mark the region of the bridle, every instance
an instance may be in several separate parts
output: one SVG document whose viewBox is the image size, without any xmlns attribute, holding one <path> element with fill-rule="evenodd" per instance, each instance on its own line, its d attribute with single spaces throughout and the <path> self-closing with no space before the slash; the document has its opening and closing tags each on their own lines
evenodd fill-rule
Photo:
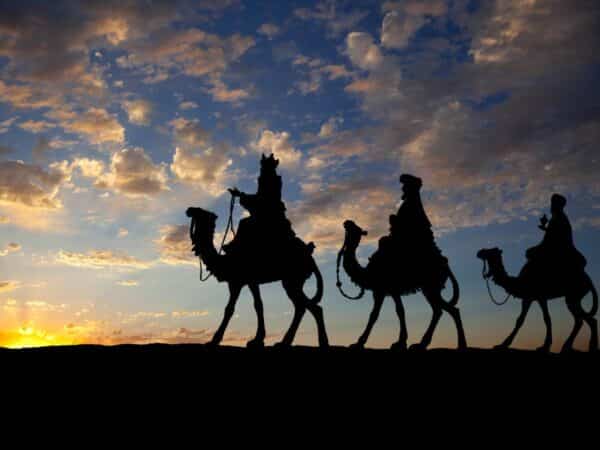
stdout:
<svg viewBox="0 0 600 450">
<path fill-rule="evenodd" d="M 489 278 L 491 278 L 491 270 L 488 270 L 487 261 L 484 257 L 483 261 L 482 276 L 486 283 L 487 290 L 490 298 L 493 303 L 498 306 L 504 305 L 509 299 L 512 295 L 508 293 L 505 299 L 499 302 L 495 299 L 493 295 L 490 287 Z"/>
<path fill-rule="evenodd" d="M 352 296 L 348 294 L 344 291 L 342 287 L 342 283 L 340 279 L 340 266 L 343 255 L 343 253 L 346 249 L 346 239 L 343 244 L 337 255 L 336 266 L 336 286 L 344 298 L 351 300 L 357 300 L 361 299 L 364 295 L 365 291 L 364 287 L 360 286 L 360 292 L 356 296 Z"/>
<path fill-rule="evenodd" d="M 233 222 L 233 214 L 235 202 L 235 196 L 231 195 L 228 220 L 224 234 L 219 249 L 218 254 L 221 255 L 229 231 L 231 231 L 232 235 L 235 236 L 235 232 Z M 199 278 L 202 283 L 206 281 L 213 275 L 209 272 L 205 277 L 203 274 L 203 267 L 202 260 L 199 256 Z M 192 217 L 190 228 L 190 238 L 195 245 L 196 237 L 195 239 L 196 229 L 196 218 Z"/>
</svg>

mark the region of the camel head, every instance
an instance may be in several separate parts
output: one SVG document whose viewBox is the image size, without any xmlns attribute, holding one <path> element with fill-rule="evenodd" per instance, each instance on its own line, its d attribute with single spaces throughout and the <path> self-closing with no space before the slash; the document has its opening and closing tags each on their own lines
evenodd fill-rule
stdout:
<svg viewBox="0 0 600 450">
<path fill-rule="evenodd" d="M 356 248 L 359 244 L 361 240 L 362 236 L 366 236 L 369 233 L 360 227 L 352 220 L 346 220 L 344 223 L 344 227 L 346 232 L 345 243 L 346 246 L 352 247 Z"/>
<path fill-rule="evenodd" d="M 496 247 L 495 248 L 485 249 L 480 249 L 477 253 L 477 257 L 488 264 L 489 268 L 488 273 L 484 274 L 484 276 L 488 277 L 492 274 L 490 272 L 496 268 L 500 267 L 502 264 L 502 250 Z"/>
<path fill-rule="evenodd" d="M 192 228 L 196 234 L 198 231 L 205 230 L 209 232 L 209 233 L 213 233 L 216 225 L 217 215 L 209 211 L 196 207 L 189 207 L 186 211 L 186 216 L 192 219 L 190 232 L 192 232 Z"/>
</svg>

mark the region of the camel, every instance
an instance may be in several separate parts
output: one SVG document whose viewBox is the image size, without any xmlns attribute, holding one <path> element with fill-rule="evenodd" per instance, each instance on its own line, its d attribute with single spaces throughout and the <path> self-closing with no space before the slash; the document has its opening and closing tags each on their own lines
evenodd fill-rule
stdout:
<svg viewBox="0 0 600 450">
<path fill-rule="evenodd" d="M 537 301 L 541 308 L 546 329 L 546 333 L 543 345 L 535 350 L 543 352 L 549 352 L 552 344 L 552 328 L 551 319 L 548 309 L 548 301 L 560 297 L 565 297 L 567 308 L 573 315 L 575 321 L 573 329 L 563 345 L 560 352 L 568 352 L 573 350 L 573 343 L 585 320 L 591 331 L 589 350 L 595 352 L 598 348 L 598 333 L 596 315 L 598 307 L 598 297 L 597 292 L 589 276 L 582 270 L 567 277 L 556 277 L 548 276 L 542 286 L 524 280 L 521 275 L 516 277 L 508 275 L 503 264 L 502 251 L 498 248 L 480 249 L 476 256 L 483 260 L 489 269 L 483 273 L 485 279 L 490 278 L 510 295 L 522 300 L 521 311 L 514 328 L 507 338 L 495 348 L 500 349 L 506 349 L 510 347 L 515 337 L 522 326 L 533 301 Z M 592 292 L 593 302 L 591 310 L 587 313 L 582 306 L 583 297 Z"/>
<path fill-rule="evenodd" d="M 243 287 L 248 286 L 253 297 L 258 323 L 256 336 L 246 344 L 250 348 L 260 348 L 264 347 L 265 331 L 263 308 L 259 285 L 281 280 L 284 289 L 294 306 L 294 314 L 291 324 L 280 343 L 275 344 L 278 348 L 291 346 L 303 316 L 307 309 L 314 317 L 317 323 L 319 347 L 328 347 L 328 339 L 324 322 L 322 309 L 319 303 L 323 296 L 323 278 L 312 255 L 314 248 L 312 243 L 307 245 L 297 239 L 293 254 L 286 254 L 281 262 L 265 268 L 265 264 L 260 255 L 251 255 L 251 258 L 242 260 L 238 257 L 218 253 L 213 242 L 217 215 L 200 208 L 188 208 L 186 215 L 192 219 L 190 233 L 197 254 L 205 264 L 207 269 L 221 282 L 228 282 L 229 298 L 222 321 L 208 345 L 217 347 L 221 342 L 229 322 L 234 312 L 235 306 Z M 303 291 L 303 284 L 314 274 L 316 278 L 317 291 L 313 298 L 308 298 Z"/>
<path fill-rule="evenodd" d="M 402 274 L 393 272 L 393 267 L 380 267 L 371 260 L 366 267 L 362 267 L 356 258 L 356 251 L 363 236 L 368 235 L 366 231 L 350 220 L 346 220 L 344 224 L 345 232 L 345 241 L 340 254 L 343 259 L 343 268 L 354 283 L 363 289 L 367 289 L 373 292 L 374 305 L 369 317 L 366 328 L 356 343 L 352 344 L 351 348 L 362 349 L 365 345 L 373 327 L 378 318 L 382 304 L 386 296 L 391 296 L 395 303 L 396 312 L 400 323 L 400 332 L 398 341 L 391 346 L 392 350 L 406 350 L 408 334 L 401 295 L 421 291 L 433 310 L 433 315 L 430 323 L 420 342 L 411 345 L 410 350 L 425 350 L 431 342 L 435 328 L 444 310 L 453 318 L 457 329 L 459 350 L 466 349 L 467 345 L 459 310 L 456 306 L 459 296 L 459 289 L 458 282 L 447 264 L 443 267 L 432 267 L 423 279 L 423 283 L 415 285 L 411 280 L 402 280 Z M 448 278 L 452 282 L 453 296 L 449 302 L 443 299 L 441 292 Z"/>
</svg>

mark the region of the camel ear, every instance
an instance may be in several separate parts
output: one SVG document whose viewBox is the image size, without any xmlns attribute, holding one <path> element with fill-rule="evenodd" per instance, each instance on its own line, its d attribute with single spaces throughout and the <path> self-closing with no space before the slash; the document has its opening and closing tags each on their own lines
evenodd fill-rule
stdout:
<svg viewBox="0 0 600 450">
<path fill-rule="evenodd" d="M 364 236 L 368 235 L 368 232 L 364 230 L 362 230 L 361 233 L 362 236 Z"/>
</svg>

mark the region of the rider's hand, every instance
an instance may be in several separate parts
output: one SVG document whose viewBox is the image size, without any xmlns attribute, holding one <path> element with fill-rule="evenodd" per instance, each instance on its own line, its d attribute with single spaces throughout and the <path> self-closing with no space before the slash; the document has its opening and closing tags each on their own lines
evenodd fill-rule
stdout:
<svg viewBox="0 0 600 450">
<path fill-rule="evenodd" d="M 235 187 L 233 188 L 229 188 L 228 190 L 231 194 L 231 195 L 235 197 L 235 196 L 239 196 L 241 195 L 241 191 L 240 191 Z"/>
</svg>

